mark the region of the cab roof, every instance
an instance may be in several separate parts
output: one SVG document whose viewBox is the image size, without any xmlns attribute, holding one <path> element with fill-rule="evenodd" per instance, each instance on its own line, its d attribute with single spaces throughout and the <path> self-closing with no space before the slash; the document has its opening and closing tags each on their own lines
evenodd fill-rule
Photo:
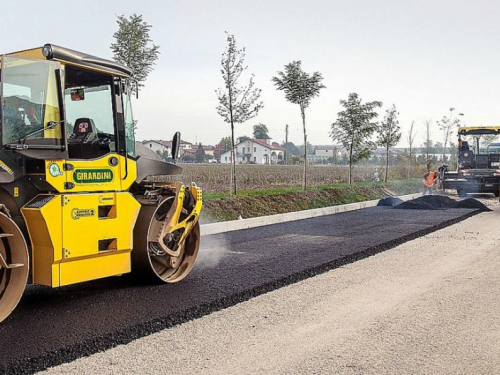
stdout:
<svg viewBox="0 0 500 375">
<path fill-rule="evenodd" d="M 458 130 L 458 134 L 461 135 L 483 135 L 496 134 L 500 134 L 500 126 L 486 126 L 482 127 L 476 126 L 472 126 L 468 127 L 459 127 Z"/>
<path fill-rule="evenodd" d="M 50 60 L 57 61 L 66 65 L 71 65 L 107 74 L 124 78 L 130 78 L 132 73 L 131 69 L 121 64 L 114 61 L 104 59 L 94 56 L 62 47 L 51 44 L 45 44 L 44 46 L 31 49 L 6 54 L 6 55 L 38 59 L 43 60 Z"/>
</svg>

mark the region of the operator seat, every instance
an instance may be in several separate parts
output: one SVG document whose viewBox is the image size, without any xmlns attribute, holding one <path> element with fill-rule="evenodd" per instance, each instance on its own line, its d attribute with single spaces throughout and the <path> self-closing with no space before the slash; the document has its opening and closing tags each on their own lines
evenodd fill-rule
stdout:
<svg viewBox="0 0 500 375">
<path fill-rule="evenodd" d="M 461 168 L 467 169 L 470 168 L 475 168 L 475 164 L 474 163 L 475 157 L 473 149 L 471 149 L 467 141 L 462 141 L 462 142 L 459 148 L 459 161 Z"/>
<path fill-rule="evenodd" d="M 75 122 L 72 134 L 68 137 L 68 153 L 70 158 L 75 159 L 89 159 L 96 158 L 99 154 L 99 141 L 96 127 L 93 120 L 89 118 L 78 118 Z"/>
</svg>

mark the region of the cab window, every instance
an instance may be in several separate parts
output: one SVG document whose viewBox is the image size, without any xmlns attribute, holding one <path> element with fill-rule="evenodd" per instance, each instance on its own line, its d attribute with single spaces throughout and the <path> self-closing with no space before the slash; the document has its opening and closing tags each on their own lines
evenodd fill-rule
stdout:
<svg viewBox="0 0 500 375">
<path fill-rule="evenodd" d="M 131 96 L 126 93 L 123 95 L 124 103 L 124 107 L 125 125 L 127 148 L 127 153 L 132 156 L 135 156 L 135 125 L 136 123 L 133 118 L 132 106 L 131 101 Z"/>
<path fill-rule="evenodd" d="M 114 136 L 114 125 L 111 89 L 110 85 L 100 85 L 98 86 L 84 86 L 73 88 L 67 88 L 65 91 L 66 115 L 67 121 L 67 131 L 71 134 L 78 119 L 91 117 L 96 127 L 97 133 L 103 133 Z"/>
<path fill-rule="evenodd" d="M 34 144 L 49 146 L 60 146 L 63 142 L 61 131 L 62 127 L 58 89 L 57 73 L 60 65 L 53 62 L 32 60 L 7 56 L 2 56 L 2 63 L 2 136 L 3 145 L 21 143 L 27 146 Z"/>
<path fill-rule="evenodd" d="M 70 159 L 94 159 L 116 151 L 115 123 L 113 105 L 112 77 L 96 72 L 82 70 L 71 66 L 66 66 L 65 73 L 65 103 L 68 152 Z"/>
</svg>

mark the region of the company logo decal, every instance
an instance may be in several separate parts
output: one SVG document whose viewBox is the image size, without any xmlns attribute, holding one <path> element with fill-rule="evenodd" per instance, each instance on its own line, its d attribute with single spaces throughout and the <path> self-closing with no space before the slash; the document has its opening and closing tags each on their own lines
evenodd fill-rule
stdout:
<svg viewBox="0 0 500 375">
<path fill-rule="evenodd" d="M 112 170 L 108 169 L 77 169 L 73 174 L 73 178 L 76 183 L 100 183 L 111 182 L 113 179 L 113 174 Z"/>
<path fill-rule="evenodd" d="M 112 197 L 105 197 L 101 195 L 98 199 L 99 203 L 105 203 L 107 201 L 112 201 L 115 199 Z"/>
<path fill-rule="evenodd" d="M 63 174 L 60 168 L 56 163 L 53 163 L 49 165 L 48 169 L 51 176 L 56 177 L 62 175 L 64 175 Z"/>
<path fill-rule="evenodd" d="M 93 209 L 82 209 L 74 208 L 71 213 L 72 218 L 75 220 L 77 220 L 84 217 L 90 217 L 95 215 L 95 210 Z"/>
</svg>

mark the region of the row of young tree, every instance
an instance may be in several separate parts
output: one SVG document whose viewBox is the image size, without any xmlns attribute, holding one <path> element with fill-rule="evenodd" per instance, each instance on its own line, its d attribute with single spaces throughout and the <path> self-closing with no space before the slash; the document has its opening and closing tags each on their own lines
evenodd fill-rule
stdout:
<svg viewBox="0 0 500 375">
<path fill-rule="evenodd" d="M 394 104 L 387 110 L 382 121 L 377 122 L 378 114 L 376 110 L 382 106 L 382 101 L 363 102 L 358 93 L 349 93 L 347 100 L 340 100 L 343 110 L 337 114 L 337 119 L 332 123 L 330 134 L 333 141 L 339 143 L 346 149 L 349 169 L 349 184 L 352 184 L 352 170 L 354 165 L 362 160 L 368 159 L 377 146 L 383 146 L 386 151 L 384 174 L 384 182 L 388 179 L 390 149 L 398 144 L 402 136 L 398 118 L 399 114 Z M 245 48 L 237 48 L 234 35 L 227 34 L 227 46 L 221 58 L 221 72 L 224 82 L 224 88 L 216 90 L 219 103 L 217 110 L 219 114 L 231 127 L 230 145 L 231 155 L 231 192 L 236 194 L 236 168 L 234 126 L 255 117 L 265 105 L 260 99 L 261 90 L 255 87 L 253 74 L 246 85 L 241 85 L 239 81 L 242 74 L 247 68 L 244 62 L 245 56 Z M 306 123 L 306 110 L 313 98 L 319 96 L 321 90 L 327 88 L 322 84 L 323 78 L 321 72 L 307 73 L 302 68 L 301 61 L 293 61 L 284 67 L 272 80 L 277 90 L 283 91 L 288 102 L 299 106 L 303 129 L 303 168 L 302 189 L 307 189 L 307 162 L 308 146 Z M 449 114 L 437 123 L 444 134 L 443 161 L 453 128 L 460 124 L 460 118 L 463 114 L 455 115 L 452 107 Z M 430 134 L 432 121 L 425 121 L 426 133 L 426 163 L 429 169 L 431 161 L 429 150 L 431 146 Z M 413 145 L 416 134 L 413 121 L 408 138 L 410 146 L 409 157 L 409 172 L 411 169 Z"/>
<path fill-rule="evenodd" d="M 216 90 L 219 103 L 216 110 L 231 127 L 231 193 L 236 193 L 236 171 L 235 148 L 234 125 L 245 122 L 257 115 L 264 105 L 260 99 L 261 89 L 254 88 L 254 74 L 250 78 L 248 84 L 242 86 L 239 82 L 241 75 L 247 68 L 244 62 L 245 56 L 245 48 L 237 48 L 234 36 L 227 33 L 227 46 L 222 55 L 221 66 L 221 72 L 224 82 L 224 88 Z M 304 145 L 307 145 L 306 118 L 306 110 L 313 98 L 319 95 L 320 90 L 326 87 L 321 83 L 324 77 L 318 72 L 309 74 L 302 70 L 300 61 L 293 61 L 286 65 L 284 71 L 280 71 L 277 76 L 272 78 L 277 90 L 284 91 L 286 99 L 291 103 L 299 106 L 303 125 Z M 302 186 L 305 191 L 307 184 L 307 150 L 304 146 L 304 164 Z"/>
<path fill-rule="evenodd" d="M 347 163 L 349 167 L 349 183 L 352 184 L 352 167 L 360 161 L 369 159 L 377 145 L 386 148 L 384 182 L 388 177 L 390 147 L 396 146 L 402 137 L 396 106 L 392 105 L 386 112 L 383 121 L 377 122 L 378 114 L 376 110 L 383 106 L 381 101 L 363 102 L 358 93 L 351 93 L 346 100 L 339 101 L 343 108 L 337 115 L 337 119 L 332 123 L 330 135 L 333 141 L 341 144 L 347 151 Z M 221 72 L 224 82 L 224 88 L 216 90 L 219 103 L 217 111 L 227 123 L 231 124 L 231 135 L 228 142 L 231 153 L 231 192 L 236 193 L 236 171 L 234 126 L 254 118 L 264 106 L 260 98 L 261 90 L 255 87 L 253 74 L 246 85 L 240 85 L 241 74 L 248 68 L 245 64 L 245 48 L 237 48 L 234 35 L 227 34 L 227 46 L 221 58 Z M 153 43 L 149 35 L 152 26 L 146 23 L 140 15 L 134 14 L 128 17 L 122 15 L 117 17 L 118 30 L 114 35 L 115 41 L 111 46 L 115 60 L 126 65 L 132 69 L 132 78 L 136 83 L 132 90 L 139 91 L 159 56 L 159 47 Z M 276 89 L 284 92 L 286 101 L 299 106 L 303 129 L 304 145 L 297 150 L 302 154 L 303 166 L 302 188 L 307 189 L 307 154 L 314 151 L 307 140 L 306 111 L 312 99 L 317 96 L 324 87 L 322 74 L 318 72 L 308 73 L 303 70 L 301 61 L 292 61 L 272 79 Z M 443 161 L 447 150 L 451 144 L 453 129 L 460 125 L 463 114 L 455 114 L 454 108 L 450 108 L 449 114 L 436 123 L 444 136 L 442 145 Z M 434 123 L 430 120 L 425 120 L 424 125 L 426 137 L 424 144 L 426 151 L 425 163 L 427 168 L 431 168 L 433 148 L 441 148 L 439 144 L 433 145 L 430 134 Z M 419 160 L 412 155 L 417 132 L 413 121 L 407 139 L 409 146 L 409 175 L 413 163 Z M 262 139 L 269 138 L 267 125 L 259 124 L 254 126 L 253 137 Z M 195 161 L 207 160 L 201 144 L 193 157 Z M 283 147 L 289 152 L 295 145 L 286 142 Z"/>
</svg>

